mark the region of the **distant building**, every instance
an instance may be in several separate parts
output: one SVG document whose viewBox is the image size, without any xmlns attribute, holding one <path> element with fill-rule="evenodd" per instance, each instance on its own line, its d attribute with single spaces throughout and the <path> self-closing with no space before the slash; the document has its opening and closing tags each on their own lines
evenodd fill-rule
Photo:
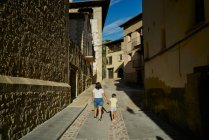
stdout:
<svg viewBox="0 0 209 140">
<path fill-rule="evenodd" d="M 144 44 L 145 66 L 145 73 L 146 105 L 156 113 L 173 123 L 197 136 L 200 139 L 208 138 L 209 134 L 209 112 L 208 108 L 209 98 L 209 85 L 208 87 L 209 79 L 209 43 L 208 39 L 209 33 L 209 1 L 205 0 L 181 1 L 177 0 L 168 1 L 162 0 L 157 1 L 147 0 L 143 0 L 143 28 Z"/>
<path fill-rule="evenodd" d="M 123 39 L 118 39 L 120 40 L 114 40 L 116 41 L 109 42 L 105 44 L 106 48 L 106 78 L 109 79 L 119 78 L 123 78 L 123 58 L 124 54 L 121 48 L 121 44 L 123 41 Z"/>
<path fill-rule="evenodd" d="M 92 13 L 91 22 L 93 39 L 93 43 L 95 54 L 95 60 L 93 64 L 93 76 L 94 78 L 93 82 L 99 81 L 100 83 L 102 80 L 102 29 L 103 29 L 106 17 L 110 2 L 110 0 L 91 0 L 93 1 L 76 2 L 72 2 L 70 5 L 70 12 L 85 12 Z"/>
<path fill-rule="evenodd" d="M 124 52 L 124 81 L 127 83 L 137 84 L 141 86 L 143 85 L 144 77 L 144 65 L 143 61 L 144 61 L 143 57 L 142 34 L 142 13 L 139 14 L 127 21 L 121 25 L 119 26 L 122 27 L 124 30 L 124 41 L 122 44 L 122 49 Z"/>
<path fill-rule="evenodd" d="M 102 53 L 102 79 L 105 79 L 106 77 L 106 45 L 104 45 L 112 40 L 103 40 L 103 44 Z"/>
</svg>

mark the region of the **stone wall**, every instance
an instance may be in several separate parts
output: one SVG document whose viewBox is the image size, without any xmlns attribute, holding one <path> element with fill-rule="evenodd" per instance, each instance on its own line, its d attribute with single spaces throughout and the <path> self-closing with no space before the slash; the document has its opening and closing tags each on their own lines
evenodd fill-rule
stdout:
<svg viewBox="0 0 209 140">
<path fill-rule="evenodd" d="M 86 61 L 80 50 L 79 46 L 74 43 L 75 42 L 70 41 L 69 56 L 69 68 L 71 68 L 76 70 L 78 75 L 77 75 L 78 80 L 77 87 L 78 94 L 82 93 L 83 91 L 89 87 L 92 83 L 92 70 L 93 72 L 92 64 Z"/>
<path fill-rule="evenodd" d="M 38 125 L 42 123 L 50 118 L 58 112 L 65 108 L 69 104 L 70 94 L 70 87 L 66 84 L 55 83 L 46 85 L 44 83 L 39 85 L 19 84 L 10 84 L 0 83 L 0 115 L 1 113 L 0 120 L 0 139 L 7 140 L 12 140 L 20 138 L 32 130 Z"/>
<path fill-rule="evenodd" d="M 37 0 L 33 1 L 23 0 L 2 0 L 0 4 L 0 61 L 0 139 L 18 139 L 30 131 L 39 124 L 44 122 L 69 104 L 70 98 L 70 87 L 68 84 L 68 43 L 68 0 L 58 0 L 54 1 L 48 0 Z"/>
<path fill-rule="evenodd" d="M 66 1 L 60 0 L 53 1 L 47 0 L 39 0 L 35 1 L 21 0 L 12 1 L 14 0 L 4 0 L 1 5 L 0 21 L 1 29 L 0 28 L 1 35 L 0 40 L 1 44 L 0 51 L 0 74 L 5 75 L 17 77 L 25 77 L 35 79 L 40 79 L 52 81 L 62 82 L 66 82 L 67 80 L 65 76 L 67 69 L 67 46 L 66 44 L 68 39 L 67 30 L 67 9 Z"/>
</svg>

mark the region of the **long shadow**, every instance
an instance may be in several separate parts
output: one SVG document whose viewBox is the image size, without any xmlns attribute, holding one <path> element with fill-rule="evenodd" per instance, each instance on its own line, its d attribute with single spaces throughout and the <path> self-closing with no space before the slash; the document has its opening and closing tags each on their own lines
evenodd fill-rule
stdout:
<svg viewBox="0 0 209 140">
<path fill-rule="evenodd" d="M 167 118 L 163 118 L 163 120 L 162 121 L 162 117 L 156 114 L 147 108 L 145 107 L 144 98 L 145 100 L 144 88 L 136 85 L 129 85 L 125 84 L 123 80 L 120 79 L 115 81 L 117 82 L 115 83 L 117 92 L 118 91 L 124 91 L 133 102 L 133 103 L 141 109 L 138 111 L 142 111 L 154 122 L 167 134 L 174 140 L 196 140 L 196 136 L 195 138 L 190 132 L 187 132 L 181 128 L 170 122 L 169 121 Z M 132 114 L 136 113 L 130 108 L 127 108 L 127 111 Z M 156 135 L 156 139 L 159 140 L 163 140 L 161 137 L 157 136 Z"/>
</svg>

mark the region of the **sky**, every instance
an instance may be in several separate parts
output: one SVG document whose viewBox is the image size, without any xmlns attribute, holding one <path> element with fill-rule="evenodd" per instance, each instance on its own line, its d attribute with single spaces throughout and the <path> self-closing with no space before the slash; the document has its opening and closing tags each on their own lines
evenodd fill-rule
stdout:
<svg viewBox="0 0 209 140">
<path fill-rule="evenodd" d="M 103 29 L 103 40 L 116 40 L 122 37 L 123 37 L 123 29 L 118 26 L 120 25 L 129 19 L 133 17 L 142 12 L 142 0 L 111 0 L 110 6 L 108 12 L 105 23 L 105 27 Z"/>
<path fill-rule="evenodd" d="M 118 26 L 120 25 L 129 19 L 133 17 L 142 12 L 142 0 L 111 0 L 111 1 L 106 19 L 104 29 L 103 27 L 103 32 L 102 37 L 103 35 L 103 40 L 116 40 L 122 37 L 123 37 L 123 29 Z M 72 0 L 75 1 L 92 1 L 90 0 Z"/>
</svg>

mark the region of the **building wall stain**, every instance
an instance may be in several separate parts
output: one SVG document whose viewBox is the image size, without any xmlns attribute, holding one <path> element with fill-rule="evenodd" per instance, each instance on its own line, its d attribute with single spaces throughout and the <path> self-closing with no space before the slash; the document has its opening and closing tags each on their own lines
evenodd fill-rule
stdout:
<svg viewBox="0 0 209 140">
<path fill-rule="evenodd" d="M 173 124 L 181 128 L 184 130 L 193 132 L 198 135 L 201 126 L 200 119 L 200 114 L 198 106 L 199 106 L 198 95 L 198 88 L 197 84 L 199 75 L 195 74 L 190 74 L 192 75 L 188 75 L 187 82 L 184 87 L 171 87 L 165 84 L 164 82 L 157 78 L 150 78 L 145 80 L 146 91 L 145 94 L 145 103 L 147 108 L 148 108 L 164 119 Z"/>
</svg>

